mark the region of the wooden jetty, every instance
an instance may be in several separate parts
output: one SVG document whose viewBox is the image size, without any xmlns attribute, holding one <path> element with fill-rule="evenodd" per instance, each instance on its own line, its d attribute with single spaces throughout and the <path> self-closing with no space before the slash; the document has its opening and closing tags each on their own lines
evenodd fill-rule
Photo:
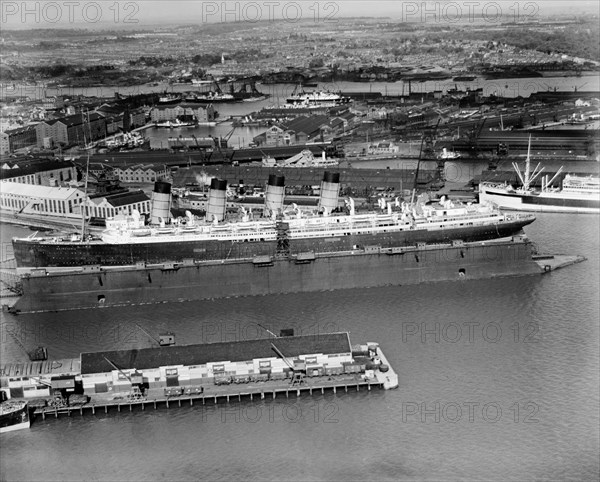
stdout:
<svg viewBox="0 0 600 482">
<path fill-rule="evenodd" d="M 144 397 L 132 400 L 118 399 L 94 400 L 83 404 L 60 407 L 38 407 L 34 409 L 34 415 L 40 415 L 44 421 L 47 416 L 67 415 L 78 414 L 82 416 L 86 413 L 91 414 L 112 412 L 131 411 L 135 408 L 139 408 L 143 411 L 149 408 L 156 410 L 162 406 L 167 408 L 180 407 L 187 405 L 192 406 L 196 403 L 201 405 L 271 399 L 275 399 L 284 395 L 286 399 L 293 397 L 299 398 L 304 394 L 312 395 L 317 393 L 324 394 L 328 392 L 333 393 L 365 390 L 370 391 L 374 388 L 383 389 L 385 381 L 378 376 L 368 379 L 355 375 L 351 377 L 330 377 L 326 380 L 311 380 L 299 385 L 292 385 L 289 381 L 285 383 L 270 381 L 244 386 L 212 387 L 203 393 L 177 396 Z M 390 369 L 387 373 L 387 378 L 395 376 L 394 372 Z"/>
</svg>

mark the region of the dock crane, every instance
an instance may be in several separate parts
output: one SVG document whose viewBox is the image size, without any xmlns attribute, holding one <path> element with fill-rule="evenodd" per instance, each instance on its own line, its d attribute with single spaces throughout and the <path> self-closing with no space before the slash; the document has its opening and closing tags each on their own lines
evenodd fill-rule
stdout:
<svg viewBox="0 0 600 482">
<path fill-rule="evenodd" d="M 230 139 L 237 128 L 237 126 L 233 126 L 231 130 L 223 137 L 220 137 L 221 144 L 221 148 L 222 147 L 228 147 L 228 145 L 229 139 Z M 225 145 L 223 146 L 223 142 Z"/>
<path fill-rule="evenodd" d="M 293 376 L 290 382 L 291 385 L 300 384 L 304 383 L 304 373 L 300 370 L 296 369 L 293 364 L 289 362 L 287 358 L 275 344 L 271 342 L 272 349 L 276 352 L 278 356 L 282 358 L 284 362 L 292 372 Z"/>
<path fill-rule="evenodd" d="M 197 149 L 200 149 L 200 147 L 196 136 L 194 135 L 196 134 L 191 134 L 192 139 L 193 138 Z"/>
<path fill-rule="evenodd" d="M 135 369 L 133 375 L 137 378 L 133 381 L 132 377 L 119 368 L 118 366 L 105 356 L 102 358 L 108 363 L 124 377 L 131 383 L 131 391 L 127 398 L 132 401 L 144 399 L 144 394 L 141 387 L 142 381 L 141 373 L 140 375 Z"/>
<path fill-rule="evenodd" d="M 234 126 L 224 137 L 220 136 L 219 138 L 213 138 L 214 143 L 215 147 L 209 154 L 206 159 L 206 162 L 209 162 L 213 154 L 215 149 L 217 149 L 221 155 L 222 159 L 225 161 L 231 162 L 235 153 L 233 150 L 231 154 L 228 158 L 225 154 L 222 149 L 224 143 L 226 147 L 229 140 L 238 126 Z"/>
<path fill-rule="evenodd" d="M 275 344 L 276 343 L 271 342 L 271 346 L 273 350 L 284 362 L 292 372 L 293 377 L 290 383 L 293 385 L 296 384 L 300 384 L 304 383 L 304 377 L 303 373 L 299 370 L 297 370 L 294 366 L 282 352 Z M 256 324 L 263 329 L 275 338 L 280 338 L 271 331 L 262 325 L 258 323 Z"/>
<path fill-rule="evenodd" d="M 441 121 L 441 117 L 440 117 L 432 131 L 427 135 L 423 132 L 417 164 L 414 181 L 413 190 L 413 196 L 416 191 L 418 182 L 418 178 L 420 167 L 420 165 L 422 158 L 425 144 L 433 144 L 438 127 Z M 428 151 L 432 149 L 429 147 Z"/>
<path fill-rule="evenodd" d="M 31 361 L 44 361 L 48 359 L 48 352 L 46 348 L 42 346 L 37 347 L 34 351 L 28 351 L 24 345 L 17 337 L 12 331 L 8 331 L 9 335 L 12 337 L 15 342 L 28 356 Z"/>
<path fill-rule="evenodd" d="M 472 143 L 473 143 L 475 148 L 478 148 L 479 144 L 478 140 L 485 125 L 488 119 L 484 117 L 477 127 L 475 127 L 472 132 L 473 132 Z"/>
<path fill-rule="evenodd" d="M 118 366 L 105 356 L 102 356 L 103 359 L 108 363 L 116 370 L 120 373 L 131 383 L 132 381 L 130 376 L 126 373 L 121 370 Z"/>
</svg>

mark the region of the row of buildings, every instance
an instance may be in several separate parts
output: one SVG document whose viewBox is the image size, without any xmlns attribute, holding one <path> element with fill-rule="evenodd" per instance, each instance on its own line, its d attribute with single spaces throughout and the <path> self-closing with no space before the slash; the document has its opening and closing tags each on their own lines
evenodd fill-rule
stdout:
<svg viewBox="0 0 600 482">
<path fill-rule="evenodd" d="M 44 119 L 37 123 L 4 131 L 0 135 L 0 155 L 7 155 L 24 149 L 36 147 L 48 149 L 58 146 L 64 147 L 76 145 L 83 146 L 105 138 L 116 133 L 133 129 L 145 125 L 147 121 L 146 111 L 141 108 L 129 110 L 120 106 L 105 104 L 92 111 L 73 114 L 52 119 Z M 151 122 L 158 122 L 184 120 L 202 124 L 214 122 L 216 117 L 216 113 L 212 105 L 198 105 L 182 103 L 175 105 L 159 105 L 151 109 L 149 113 Z"/>
<path fill-rule="evenodd" d="M 108 218 L 120 214 L 131 215 L 134 209 L 143 214 L 150 214 L 151 204 L 149 197 L 141 190 L 131 191 L 117 188 L 111 191 L 98 190 L 96 194 L 91 194 L 77 184 L 77 168 L 71 161 L 39 160 L 26 163 L 13 163 L 5 162 L 0 168 L 0 209 L 7 213 L 55 217 L 81 221 L 83 205 L 86 217 Z M 89 166 L 89 186 L 99 185 L 103 176 L 109 176 L 127 183 L 148 183 L 170 178 L 170 169 L 165 165 L 141 165 L 119 168 L 99 164 Z"/>
<path fill-rule="evenodd" d="M 83 208 L 85 212 L 85 217 L 107 218 L 120 214 L 131 215 L 134 209 L 143 214 L 149 214 L 151 210 L 151 203 L 149 197 L 141 190 L 98 195 L 86 195 L 83 189 L 76 187 L 51 187 L 12 182 L 3 182 L 0 191 L 0 209 L 7 213 L 54 217 L 73 220 L 81 220 Z"/>
<path fill-rule="evenodd" d="M 11 182 L 53 187 L 68 184 L 75 184 L 78 178 L 76 165 L 72 162 L 49 159 L 40 159 L 36 160 L 15 162 L 5 161 L 0 167 L 0 182 Z M 139 164 L 128 166 L 120 166 L 114 167 L 104 163 L 90 163 L 88 170 L 90 177 L 98 179 L 102 176 L 110 177 L 124 183 L 151 183 L 161 180 L 166 180 L 171 177 L 171 169 L 166 164 Z"/>
<path fill-rule="evenodd" d="M 292 120 L 273 123 L 267 131 L 253 138 L 254 144 L 258 146 L 280 146 L 304 144 L 308 142 L 322 141 L 325 138 L 329 138 L 336 133 L 341 133 L 350 127 L 357 120 L 358 116 L 349 110 L 335 115 L 328 115 L 322 114 L 298 116 Z"/>
<path fill-rule="evenodd" d="M 181 120 L 189 120 L 198 123 L 209 123 L 215 121 L 215 111 L 212 104 L 204 105 L 200 105 L 185 103 L 181 103 L 176 105 L 160 105 L 151 109 L 150 114 L 150 118 L 152 122 L 157 122 Z"/>
<path fill-rule="evenodd" d="M 41 148 L 64 147 L 76 145 L 83 146 L 123 130 L 126 131 L 146 124 L 146 115 L 143 109 L 130 110 L 126 108 L 105 104 L 93 111 L 84 112 L 48 119 L 41 120 L 39 123 L 6 130 L 0 133 L 0 155 L 7 155 L 24 149 L 36 147 Z"/>
</svg>

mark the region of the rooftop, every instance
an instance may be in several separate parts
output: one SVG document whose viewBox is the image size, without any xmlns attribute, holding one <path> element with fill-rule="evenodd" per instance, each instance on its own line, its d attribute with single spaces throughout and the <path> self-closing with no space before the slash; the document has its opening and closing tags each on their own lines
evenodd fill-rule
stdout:
<svg viewBox="0 0 600 482">
<path fill-rule="evenodd" d="M 1 184 L 1 189 L 2 193 L 32 197 L 33 198 L 40 198 L 62 200 L 66 200 L 73 196 L 76 193 L 82 193 L 82 191 L 76 188 L 66 187 L 53 187 L 37 185 L 18 183 L 3 181 Z"/>
<path fill-rule="evenodd" d="M 115 364 L 121 370 L 132 369 L 149 369 L 167 366 L 185 365 L 186 366 L 201 365 L 214 362 L 236 362 L 264 358 L 272 358 L 278 356 L 272 344 L 287 358 L 310 354 L 324 354 L 351 353 L 351 348 L 348 333 L 327 334 L 296 336 L 204 344 L 112 351 L 81 354 L 81 374 L 112 372 Z"/>
</svg>

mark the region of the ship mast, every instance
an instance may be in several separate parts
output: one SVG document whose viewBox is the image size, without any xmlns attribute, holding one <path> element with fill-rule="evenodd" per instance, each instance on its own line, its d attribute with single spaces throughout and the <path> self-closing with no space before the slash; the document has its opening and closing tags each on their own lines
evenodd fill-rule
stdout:
<svg viewBox="0 0 600 482">
<path fill-rule="evenodd" d="M 531 136 L 530 134 L 528 144 L 528 148 L 526 160 L 524 176 L 524 184 L 523 188 L 526 190 L 530 189 L 529 188 L 530 180 L 530 154 L 531 140 Z"/>
<path fill-rule="evenodd" d="M 544 168 L 540 168 L 540 163 L 538 163 L 535 169 L 531 173 L 530 170 L 531 163 L 530 160 L 531 136 L 529 136 L 528 149 L 524 171 L 522 175 L 517 163 L 513 161 L 513 166 L 522 184 L 522 189 L 529 192 L 531 183 L 540 175 Z"/>
<path fill-rule="evenodd" d="M 83 242 L 85 234 L 85 217 L 87 205 L 87 191 L 89 171 L 89 152 L 87 156 L 86 171 L 84 187 L 84 195 L 82 207 L 81 212 L 82 210 L 82 215 L 81 236 L 81 241 Z"/>
</svg>

